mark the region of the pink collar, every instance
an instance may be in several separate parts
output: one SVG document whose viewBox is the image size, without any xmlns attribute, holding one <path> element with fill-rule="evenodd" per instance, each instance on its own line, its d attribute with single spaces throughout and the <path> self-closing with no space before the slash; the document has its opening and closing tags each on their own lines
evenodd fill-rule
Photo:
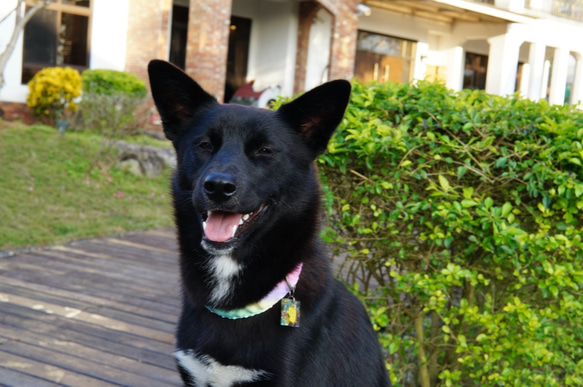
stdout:
<svg viewBox="0 0 583 387">
<path fill-rule="evenodd" d="M 213 313 L 225 318 L 232 319 L 236 319 L 252 317 L 268 310 L 282 299 L 288 294 L 293 294 L 299 279 L 303 264 L 301 262 L 263 298 L 258 301 L 239 309 L 227 310 L 217 309 L 206 305 L 206 308 Z"/>
</svg>

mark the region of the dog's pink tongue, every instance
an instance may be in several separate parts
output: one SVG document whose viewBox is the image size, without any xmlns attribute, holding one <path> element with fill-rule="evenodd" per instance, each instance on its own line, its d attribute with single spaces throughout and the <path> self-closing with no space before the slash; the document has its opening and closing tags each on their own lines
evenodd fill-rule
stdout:
<svg viewBox="0 0 583 387">
<path fill-rule="evenodd" d="M 221 211 L 211 211 L 206 221 L 205 234 L 209 240 L 217 242 L 223 242 L 233 237 L 235 231 L 242 217 L 241 214 L 223 212 Z"/>
</svg>

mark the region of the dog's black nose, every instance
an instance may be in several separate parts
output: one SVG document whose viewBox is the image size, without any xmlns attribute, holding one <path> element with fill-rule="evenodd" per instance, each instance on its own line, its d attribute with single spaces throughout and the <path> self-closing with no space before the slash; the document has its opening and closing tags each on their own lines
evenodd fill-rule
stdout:
<svg viewBox="0 0 583 387">
<path fill-rule="evenodd" d="M 236 182 L 234 176 L 230 174 L 222 173 L 210 173 L 204 181 L 203 186 L 204 191 L 208 197 L 214 200 L 227 200 L 236 193 L 237 189 Z"/>
</svg>

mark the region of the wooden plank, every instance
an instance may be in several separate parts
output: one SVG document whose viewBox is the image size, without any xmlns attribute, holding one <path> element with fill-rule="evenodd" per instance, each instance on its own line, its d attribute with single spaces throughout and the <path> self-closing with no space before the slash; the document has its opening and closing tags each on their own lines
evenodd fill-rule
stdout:
<svg viewBox="0 0 583 387">
<path fill-rule="evenodd" d="M 22 329 L 22 335 L 26 335 L 28 331 L 37 332 L 51 337 L 60 338 L 65 337 L 80 343 L 100 349 L 105 352 L 122 355 L 134 358 L 139 361 L 159 365 L 169 369 L 175 369 L 174 359 L 171 355 L 174 351 L 174 338 L 165 342 L 155 341 L 128 333 L 109 330 L 105 328 L 65 319 L 52 315 L 46 315 L 14 305 L 3 304 L 3 313 L 0 319 L 0 327 L 13 326 Z"/>
<path fill-rule="evenodd" d="M 7 368 L 0 365 L 0 386 L 27 386 L 44 387 L 48 387 L 59 386 L 59 384 L 39 378 L 38 377 L 26 374 L 14 369 Z M 26 363 L 19 363 L 22 364 L 28 364 Z M 0 360 L 0 364 L 3 362 Z"/>
<path fill-rule="evenodd" d="M 50 314 L 54 313 L 55 305 L 65 310 L 61 313 L 57 312 L 57 314 L 66 318 L 75 318 L 80 314 L 85 312 L 89 313 L 99 311 L 99 315 L 108 318 L 121 322 L 151 329 L 171 334 L 174 330 L 176 323 L 175 321 L 166 321 L 148 316 L 140 315 L 119 310 L 109 307 L 104 304 L 96 304 L 88 307 L 87 304 L 73 299 L 65 300 L 41 293 L 34 293 L 32 294 L 25 289 L 18 287 L 8 287 L 4 285 L 0 285 L 0 293 L 3 298 L 8 298 L 11 303 L 19 304 L 18 302 L 10 301 L 11 298 L 18 300 L 21 298 L 30 300 L 34 297 L 36 304 L 31 306 L 29 303 L 20 305 Z"/>
<path fill-rule="evenodd" d="M 72 287 L 69 281 L 61 281 L 59 284 L 60 288 L 29 282 L 21 278 L 18 279 L 5 276 L 0 284 L 0 292 L 21 295 L 31 291 L 38 295 L 49 295 L 55 297 L 55 303 L 68 305 L 74 300 L 81 302 L 84 306 L 88 304 L 104 306 L 117 310 L 123 310 L 129 313 L 146 318 L 155 319 L 173 324 L 176 322 L 175 317 L 179 311 L 177 300 L 172 300 L 174 301 L 172 305 L 162 301 L 158 302 L 154 299 L 139 299 L 134 297 L 120 296 L 119 292 L 96 289 L 89 294 L 80 294 L 84 289 L 80 286 Z"/>
<path fill-rule="evenodd" d="M 83 375 L 52 365 L 46 363 L 44 359 L 40 361 L 28 358 L 28 357 L 3 351 L 0 361 L 0 378 L 4 375 L 4 370 L 7 369 L 6 375 L 10 371 L 17 371 L 36 380 L 40 379 L 39 386 L 43 380 L 56 383 L 60 385 L 98 387 L 118 386 L 121 384 L 116 384 Z M 27 385 L 16 385 L 14 387 L 26 386 Z M 30 384 L 31 387 L 36 387 L 36 384 Z"/>
<path fill-rule="evenodd" d="M 90 286 L 83 280 L 84 276 L 80 273 L 62 278 L 45 278 L 42 284 L 34 280 L 35 276 L 29 274 L 39 269 L 21 262 L 19 272 L 6 271 L 6 284 L 0 282 L 0 292 L 16 292 L 23 288 L 22 293 L 34 289 L 39 292 L 37 297 L 46 299 L 50 302 L 77 308 L 82 308 L 88 304 L 109 308 L 114 311 L 156 319 L 170 323 L 174 323 L 174 319 L 169 318 L 169 314 L 175 316 L 179 309 L 179 293 L 176 287 L 171 294 L 160 290 L 158 286 L 147 288 L 136 289 L 129 286 L 123 287 L 114 282 L 104 279 Z M 17 288 L 11 291 L 13 286 Z"/>
<path fill-rule="evenodd" d="M 37 285 L 27 288 L 20 279 L 16 280 L 12 278 L 3 282 L 0 286 L 0 292 L 7 294 L 11 294 L 27 296 L 32 289 L 39 293 L 33 293 L 31 297 L 42 299 L 48 302 L 83 310 L 96 309 L 106 310 L 103 313 L 111 317 L 109 311 L 119 311 L 138 318 L 157 320 L 171 325 L 174 324 L 177 318 L 179 309 L 176 304 L 170 305 L 159 300 L 154 295 L 152 300 L 132 297 L 126 294 L 122 296 L 116 295 L 117 300 L 112 301 L 104 296 L 93 296 L 94 292 L 90 295 L 80 294 L 76 297 L 74 293 L 68 293 L 60 289 L 47 289 L 47 285 Z"/>
<path fill-rule="evenodd" d="M 36 283 L 58 286 L 59 282 L 73 283 L 88 291 L 92 288 L 107 289 L 128 294 L 137 297 L 147 294 L 156 294 L 160 297 L 165 297 L 165 302 L 176 301 L 179 287 L 178 282 L 178 275 L 172 275 L 165 277 L 161 274 L 157 277 L 154 269 L 143 275 L 137 275 L 138 270 L 132 270 L 108 264 L 99 265 L 99 262 L 87 263 L 81 258 L 63 256 L 58 252 L 46 252 L 42 254 L 29 254 L 18 257 L 18 265 L 12 264 L 13 270 L 4 263 L 0 263 L 0 269 L 5 272 L 6 276 L 16 277 L 21 274 L 28 273 L 28 277 Z M 162 287 L 152 285 L 160 282 L 168 285 Z M 39 275 L 39 266 L 47 275 Z M 14 270 L 14 274 L 9 272 Z"/>
<path fill-rule="evenodd" d="M 150 230 L 146 232 L 129 235 L 124 239 L 146 245 L 156 246 L 160 248 L 164 248 L 173 251 L 177 254 L 178 252 L 177 237 L 176 233 L 174 229 L 170 230 L 157 229 L 155 230 Z"/>
<path fill-rule="evenodd" d="M 122 321 L 118 319 L 108 317 L 98 313 L 93 313 L 73 307 L 63 306 L 52 303 L 44 302 L 40 302 L 34 299 L 17 295 L 11 295 L 4 293 L 0 293 L 0 301 L 6 302 L 35 310 L 41 312 L 87 323 L 102 326 L 111 330 L 127 332 L 152 339 L 162 341 L 168 340 L 168 333 L 148 327 Z"/>
<path fill-rule="evenodd" d="M 101 382 L 105 382 L 113 385 L 132 386 L 137 386 L 158 385 L 162 386 L 170 384 L 153 380 L 144 376 L 135 374 L 124 370 L 115 368 L 113 364 L 117 362 L 117 358 L 113 358 L 110 364 L 100 364 L 96 363 L 95 359 L 88 359 L 72 354 L 67 354 L 22 342 L 17 342 L 9 341 L 2 345 L 4 353 L 19 356 L 30 361 L 43 361 L 51 368 L 56 368 L 60 370 L 59 375 L 72 377 L 76 378 L 74 382 L 62 379 L 58 381 L 59 383 L 82 386 L 89 385 L 87 382 L 93 380 Z M 46 372 L 42 377 L 48 377 Z"/>
<path fill-rule="evenodd" d="M 79 283 L 72 288 L 62 285 L 73 281 L 66 279 L 55 279 L 53 287 L 50 282 L 42 284 L 35 284 L 31 280 L 30 285 L 25 282 L 27 275 L 18 278 L 6 276 L 7 280 L 0 283 L 0 292 L 25 295 L 33 289 L 39 292 L 34 296 L 49 302 L 84 310 L 89 305 L 100 308 L 107 308 L 123 314 L 134 315 L 162 321 L 168 323 L 175 323 L 171 316 L 176 316 L 178 309 L 178 296 L 170 298 L 165 295 L 161 295 L 144 291 L 142 295 L 150 296 L 147 298 L 134 296 L 130 291 L 126 291 L 122 294 L 114 293 L 99 289 L 92 289 L 90 295 L 84 293 L 88 290 Z M 110 283 L 104 283 L 103 287 L 109 287 Z M 79 289 L 76 293 L 75 288 Z"/>
<path fill-rule="evenodd" d="M 3 279 L 0 283 L 0 385 L 21 386 L 45 386 L 64 385 L 87 386 L 181 386 L 174 359 L 174 332 L 180 309 L 180 291 L 176 237 L 172 230 L 153 230 L 121 237 L 80 241 L 64 246 L 0 256 L 0 275 Z"/>
<path fill-rule="evenodd" d="M 67 355 L 71 355 L 83 359 L 90 359 L 96 369 L 103 367 L 110 367 L 124 373 L 137 375 L 165 383 L 174 383 L 178 381 L 175 370 L 164 369 L 155 365 L 144 364 L 129 357 L 114 355 L 115 362 L 112 362 L 112 355 L 78 343 L 67 338 L 54 338 L 28 331 L 26 335 L 21 335 L 19 330 L 15 327 L 6 327 L 5 325 L 0 333 L 0 340 L 5 339 L 9 341 L 17 341 L 28 345 L 45 349 L 56 356 Z"/>
<path fill-rule="evenodd" d="M 137 243 L 126 240 L 119 239 L 115 238 L 109 238 L 101 241 L 106 243 L 111 244 L 111 243 L 120 245 L 126 247 L 130 247 L 142 251 L 146 251 L 156 253 L 161 253 L 165 254 L 174 253 L 176 250 L 170 250 Z"/>
<path fill-rule="evenodd" d="M 139 256 L 129 250 L 105 251 L 104 247 L 104 253 L 93 253 L 89 251 L 61 246 L 51 251 L 47 251 L 36 254 L 42 256 L 55 258 L 64 262 L 68 262 L 76 264 L 90 272 L 105 275 L 118 275 L 122 274 L 129 275 L 139 280 L 152 280 L 154 275 L 156 279 L 178 279 L 178 273 L 174 271 L 171 272 L 164 268 L 166 262 L 168 266 L 175 268 L 176 264 L 173 259 L 170 263 L 166 257 L 164 260 L 153 261 L 149 260 L 144 256 Z"/>
</svg>

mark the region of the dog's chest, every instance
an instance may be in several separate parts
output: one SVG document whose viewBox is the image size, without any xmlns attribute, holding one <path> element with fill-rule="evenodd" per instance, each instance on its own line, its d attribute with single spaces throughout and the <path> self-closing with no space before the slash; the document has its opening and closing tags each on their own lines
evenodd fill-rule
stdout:
<svg viewBox="0 0 583 387">
<path fill-rule="evenodd" d="M 267 371 L 250 369 L 239 366 L 229 365 L 224 365 L 207 355 L 197 355 L 194 351 L 190 350 L 183 351 L 179 349 L 175 354 L 178 364 L 182 371 L 189 375 L 195 386 L 228 387 L 242 383 L 249 383 L 269 379 L 270 375 Z"/>
<path fill-rule="evenodd" d="M 226 254 L 227 255 L 217 255 L 208 263 L 211 277 L 211 283 L 213 287 L 211 294 L 210 301 L 213 304 L 227 299 L 231 294 L 233 286 L 233 281 L 241 270 L 241 265 L 236 262 L 230 255 Z"/>
</svg>

